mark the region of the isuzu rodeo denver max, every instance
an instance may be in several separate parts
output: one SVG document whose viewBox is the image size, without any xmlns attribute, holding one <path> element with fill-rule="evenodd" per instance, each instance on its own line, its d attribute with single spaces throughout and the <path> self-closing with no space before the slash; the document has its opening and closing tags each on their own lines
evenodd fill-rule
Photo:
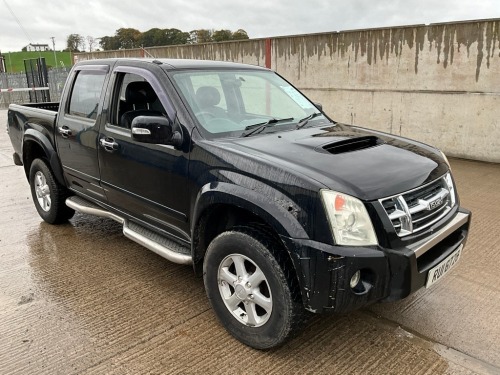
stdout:
<svg viewBox="0 0 500 375">
<path fill-rule="evenodd" d="M 459 259 L 468 234 L 470 212 L 461 208 L 447 158 L 436 148 L 405 138 L 335 122 L 293 86 L 273 71 L 243 64 L 184 60 L 111 59 L 77 63 L 70 72 L 60 103 L 11 105 L 8 114 L 8 131 L 15 151 L 14 162 L 24 166 L 38 214 L 52 225 L 69 220 L 75 211 L 111 218 L 123 224 L 124 235 L 175 263 L 192 264 L 196 273 L 203 275 L 207 296 L 221 324 L 241 342 L 263 350 L 283 343 L 301 324 L 308 313 L 347 312 L 375 302 L 400 300 L 421 287 L 430 287 L 444 276 Z"/>
</svg>

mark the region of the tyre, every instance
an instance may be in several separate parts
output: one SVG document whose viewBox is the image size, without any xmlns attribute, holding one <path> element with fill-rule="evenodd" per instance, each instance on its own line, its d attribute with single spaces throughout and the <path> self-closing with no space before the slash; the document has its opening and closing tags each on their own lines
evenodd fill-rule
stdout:
<svg viewBox="0 0 500 375">
<path fill-rule="evenodd" d="M 32 163 L 30 168 L 29 179 L 31 192 L 36 209 L 43 220 L 51 224 L 57 224 L 66 221 L 74 215 L 74 211 L 65 205 L 65 199 L 69 196 L 69 192 L 65 187 L 58 183 L 49 167 L 43 159 L 35 159 Z"/>
<path fill-rule="evenodd" d="M 305 314 L 302 302 L 292 298 L 299 293 L 294 289 L 298 288 L 296 281 L 287 279 L 286 274 L 295 275 L 293 271 L 285 269 L 292 266 L 290 261 L 277 262 L 278 244 L 268 235 L 262 231 L 244 227 L 222 233 L 210 243 L 204 261 L 204 282 L 208 298 L 219 321 L 234 337 L 245 344 L 257 349 L 267 349 L 280 345 L 290 338 L 301 325 Z"/>
</svg>

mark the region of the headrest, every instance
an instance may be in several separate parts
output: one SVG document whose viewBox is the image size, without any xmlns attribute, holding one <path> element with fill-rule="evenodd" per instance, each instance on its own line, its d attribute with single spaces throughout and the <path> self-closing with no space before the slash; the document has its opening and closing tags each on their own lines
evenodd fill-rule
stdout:
<svg viewBox="0 0 500 375">
<path fill-rule="evenodd" d="M 157 98 L 156 94 L 149 83 L 144 81 L 135 81 L 137 82 L 132 82 L 128 84 L 126 89 L 125 96 L 126 101 L 133 104 L 140 104 L 153 103 Z"/>
<path fill-rule="evenodd" d="M 196 94 L 196 99 L 201 108 L 211 107 L 219 104 L 221 98 L 219 91 L 215 87 L 207 86 L 202 86 L 197 89 Z"/>
</svg>

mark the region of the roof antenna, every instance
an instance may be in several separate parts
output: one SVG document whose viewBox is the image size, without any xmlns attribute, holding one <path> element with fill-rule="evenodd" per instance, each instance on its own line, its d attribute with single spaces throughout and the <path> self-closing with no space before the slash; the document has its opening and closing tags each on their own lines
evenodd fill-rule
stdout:
<svg viewBox="0 0 500 375">
<path fill-rule="evenodd" d="M 155 56 L 150 53 L 142 46 L 140 47 L 143 52 L 143 53 L 148 55 L 148 57 L 156 59 L 156 56 Z"/>
</svg>

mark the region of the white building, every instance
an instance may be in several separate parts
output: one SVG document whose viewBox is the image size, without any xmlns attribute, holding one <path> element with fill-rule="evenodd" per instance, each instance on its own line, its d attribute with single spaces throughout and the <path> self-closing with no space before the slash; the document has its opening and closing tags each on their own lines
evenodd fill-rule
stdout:
<svg viewBox="0 0 500 375">
<path fill-rule="evenodd" d="M 30 44 L 26 46 L 26 50 L 29 51 L 49 51 L 49 47 L 48 44 L 31 44 L 30 42 Z"/>
</svg>

